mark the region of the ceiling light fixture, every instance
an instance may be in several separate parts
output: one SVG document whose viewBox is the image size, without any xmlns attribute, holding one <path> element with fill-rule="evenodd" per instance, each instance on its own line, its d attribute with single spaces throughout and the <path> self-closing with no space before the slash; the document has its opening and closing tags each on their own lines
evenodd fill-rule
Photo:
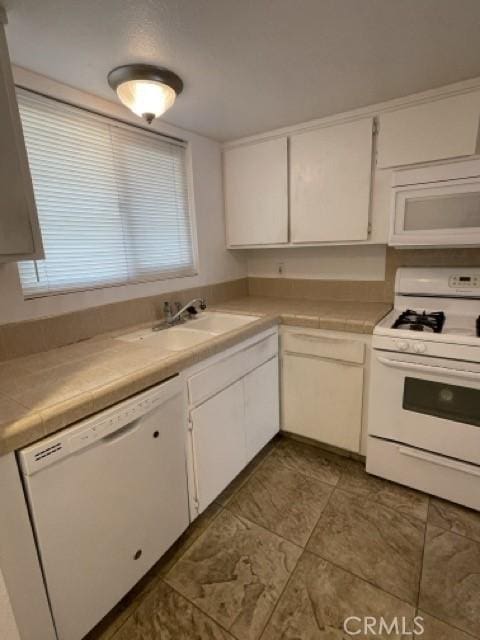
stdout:
<svg viewBox="0 0 480 640">
<path fill-rule="evenodd" d="M 183 82 L 176 74 L 166 69 L 144 64 L 134 64 L 117 67 L 108 74 L 108 82 L 110 86 L 117 94 L 120 101 L 135 114 L 143 118 L 150 124 L 156 118 L 160 116 L 172 106 L 177 96 L 183 89 Z"/>
</svg>

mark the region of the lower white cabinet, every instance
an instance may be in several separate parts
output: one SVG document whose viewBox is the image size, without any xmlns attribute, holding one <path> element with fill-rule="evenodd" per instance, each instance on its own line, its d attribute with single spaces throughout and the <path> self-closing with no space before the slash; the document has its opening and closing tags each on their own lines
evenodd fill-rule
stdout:
<svg viewBox="0 0 480 640">
<path fill-rule="evenodd" d="M 243 468 L 247 462 L 244 426 L 244 413 L 243 380 L 240 380 L 222 391 L 191 411 L 192 436 L 195 460 L 195 471 L 197 482 L 199 512 L 202 512 Z"/>
<path fill-rule="evenodd" d="M 282 333 L 282 429 L 333 446 L 355 452 L 362 452 L 362 427 L 364 412 L 364 380 L 366 357 L 366 336 L 324 331 L 285 328 Z"/>
<path fill-rule="evenodd" d="M 278 360 L 278 331 L 268 330 L 197 366 L 186 372 L 189 407 L 189 440 L 187 447 L 191 515 L 193 519 L 206 508 L 279 430 L 279 383 Z"/>
<path fill-rule="evenodd" d="M 244 378 L 245 408 L 246 451 L 248 462 L 272 439 L 279 428 L 279 383 L 278 356 L 271 359 L 253 371 Z"/>
</svg>

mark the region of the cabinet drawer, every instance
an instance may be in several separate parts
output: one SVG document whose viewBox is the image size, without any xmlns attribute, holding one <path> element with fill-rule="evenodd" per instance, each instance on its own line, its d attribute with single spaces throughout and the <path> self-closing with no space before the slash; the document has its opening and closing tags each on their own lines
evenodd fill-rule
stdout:
<svg viewBox="0 0 480 640">
<path fill-rule="evenodd" d="M 285 333 L 282 338 L 283 351 L 288 352 L 314 356 L 354 363 L 359 364 L 363 364 L 365 360 L 365 345 L 363 342 L 333 337 L 324 336 L 306 332 L 296 333 Z"/>
<path fill-rule="evenodd" d="M 278 335 L 273 335 L 232 355 L 202 370 L 188 379 L 188 385 L 189 401 L 191 405 L 197 405 L 203 401 L 242 377 L 268 360 L 278 352 Z"/>
</svg>

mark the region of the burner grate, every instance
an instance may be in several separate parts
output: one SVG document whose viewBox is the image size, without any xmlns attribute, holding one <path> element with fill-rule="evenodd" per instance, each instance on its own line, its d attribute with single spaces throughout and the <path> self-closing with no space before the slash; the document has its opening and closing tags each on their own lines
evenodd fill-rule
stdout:
<svg viewBox="0 0 480 640">
<path fill-rule="evenodd" d="M 411 310 L 406 310 L 397 318 L 391 328 L 402 328 L 414 331 L 431 331 L 435 333 L 441 333 L 445 320 L 445 315 L 442 311 L 436 312 L 419 312 Z M 479 319 L 478 325 L 480 325 L 480 317 Z"/>
</svg>

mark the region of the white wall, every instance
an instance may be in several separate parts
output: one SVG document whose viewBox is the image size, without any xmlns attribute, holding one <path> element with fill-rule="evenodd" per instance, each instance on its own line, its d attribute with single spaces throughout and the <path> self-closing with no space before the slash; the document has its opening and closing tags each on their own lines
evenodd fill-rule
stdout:
<svg viewBox="0 0 480 640">
<path fill-rule="evenodd" d="M 282 276 L 288 278 L 359 280 L 384 280 L 385 272 L 386 247 L 381 245 L 356 246 L 305 247 L 282 249 L 256 250 L 249 250 L 247 256 L 248 275 L 260 277 L 279 277 L 279 266 L 283 271 Z"/>
<path fill-rule="evenodd" d="M 16 264 L 0 265 L 0 324 L 51 315 L 132 298 L 141 297 L 244 277 L 246 273 L 245 257 L 242 253 L 226 251 L 225 238 L 220 144 L 216 142 L 188 131 L 177 128 L 158 120 L 152 126 L 155 130 L 187 140 L 190 146 L 199 254 L 199 271 L 198 276 L 174 279 L 153 283 L 143 283 L 55 296 L 28 301 L 24 301 Z M 113 116 L 138 125 L 139 120 L 118 103 L 110 102 L 72 88 L 26 70 L 14 67 L 15 80 L 17 84 L 91 109 L 103 114 Z"/>
</svg>

